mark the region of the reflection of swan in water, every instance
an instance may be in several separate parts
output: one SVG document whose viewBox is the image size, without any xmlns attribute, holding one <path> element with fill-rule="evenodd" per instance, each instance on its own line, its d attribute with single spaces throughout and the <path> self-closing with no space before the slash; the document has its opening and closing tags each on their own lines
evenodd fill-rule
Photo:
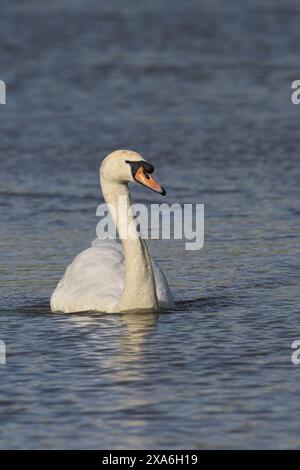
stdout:
<svg viewBox="0 0 300 470">
<path fill-rule="evenodd" d="M 137 311 L 122 315 L 115 316 L 107 315 L 83 314 L 77 315 L 75 314 L 70 316 L 69 319 L 74 325 L 79 327 L 86 332 L 85 327 L 92 327 L 87 334 L 91 335 L 95 335 L 95 339 L 99 339 L 98 325 L 101 330 L 101 337 L 104 342 L 109 342 L 112 347 L 118 349 L 118 356 L 112 355 L 111 360 L 117 361 L 119 365 L 123 362 L 134 361 L 139 358 L 148 337 L 153 331 L 159 316 L 157 312 L 141 312 Z M 111 334 L 112 322 L 114 335 L 113 338 L 106 338 L 106 333 Z M 110 361 L 109 356 L 105 353 L 105 358 Z M 102 362 L 103 357 L 100 358 Z"/>
<path fill-rule="evenodd" d="M 153 405 L 153 394 L 145 392 L 145 384 L 151 380 L 147 363 L 147 358 L 150 349 L 151 337 L 160 315 L 154 312 L 140 312 L 117 315 L 103 314 L 78 314 L 68 315 L 64 320 L 78 326 L 80 341 L 84 342 L 84 337 L 87 336 L 89 347 L 88 351 L 84 343 L 83 352 L 83 359 L 95 384 L 95 401 L 98 405 L 97 414 L 101 409 L 109 416 L 109 420 L 115 418 L 116 431 L 118 436 L 118 422 L 124 420 L 124 425 L 128 433 L 126 446 L 131 449 L 136 449 L 139 444 L 136 429 L 143 430 L 147 433 L 148 421 L 147 414 Z"/>
<path fill-rule="evenodd" d="M 135 312 L 123 316 L 123 319 L 126 324 L 127 328 L 128 335 L 124 335 L 121 339 L 124 351 L 125 351 L 134 355 L 137 355 L 141 352 L 142 348 L 151 332 L 152 332 L 157 322 L 158 318 L 158 314 L 154 312 L 152 313 L 145 313 Z"/>
</svg>

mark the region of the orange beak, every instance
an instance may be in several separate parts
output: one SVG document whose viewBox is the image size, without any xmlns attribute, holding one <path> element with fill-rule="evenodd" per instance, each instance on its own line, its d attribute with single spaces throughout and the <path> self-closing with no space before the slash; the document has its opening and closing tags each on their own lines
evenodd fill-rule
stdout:
<svg viewBox="0 0 300 470">
<path fill-rule="evenodd" d="M 146 172 L 142 165 L 136 172 L 134 176 L 134 179 L 141 184 L 158 193 L 163 195 L 167 195 L 165 190 L 150 174 Z"/>
</svg>

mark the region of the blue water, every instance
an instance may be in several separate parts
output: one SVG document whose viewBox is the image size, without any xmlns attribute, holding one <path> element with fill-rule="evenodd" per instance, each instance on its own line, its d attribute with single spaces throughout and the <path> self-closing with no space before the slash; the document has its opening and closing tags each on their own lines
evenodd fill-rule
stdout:
<svg viewBox="0 0 300 470">
<path fill-rule="evenodd" d="M 7 345 L 7 365 L 0 365 L 0 447 L 12 449 L 31 448 L 100 449 L 135 448 L 300 448 L 299 368 L 291 363 L 291 341 L 300 339 L 299 200 L 299 129 L 300 107 L 291 104 L 291 82 L 299 78 L 300 8 L 297 0 L 255 2 L 170 0 L 132 1 L 9 1 L 0 8 L 0 78 L 7 83 L 7 105 L 0 105 L 0 214 L 0 337 Z M 163 314 L 104 315 L 100 314 L 51 315 L 48 300 L 66 265 L 95 238 L 96 207 L 102 200 L 98 182 L 98 167 L 103 157 L 115 148 L 128 148 L 139 151 L 157 168 L 157 176 L 167 190 L 167 203 L 205 203 L 205 246 L 200 252 L 185 251 L 183 241 L 151 241 L 151 252 L 164 269 L 177 300 L 176 308 Z M 134 201 L 161 202 L 160 197 L 141 188 L 132 188 Z"/>
</svg>

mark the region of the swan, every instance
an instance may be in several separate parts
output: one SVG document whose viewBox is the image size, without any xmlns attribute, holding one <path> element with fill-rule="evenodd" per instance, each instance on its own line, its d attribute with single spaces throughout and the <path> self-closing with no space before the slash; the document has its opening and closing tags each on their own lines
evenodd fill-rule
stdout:
<svg viewBox="0 0 300 470">
<path fill-rule="evenodd" d="M 117 150 L 106 156 L 100 167 L 100 184 L 107 207 L 115 209 L 110 211 L 121 242 L 111 238 L 100 239 L 96 238 L 89 248 L 79 253 L 67 268 L 51 297 L 50 304 L 52 312 L 70 313 L 87 311 L 115 313 L 137 310 L 149 310 L 153 311 L 174 306 L 174 299 L 164 274 L 149 254 L 145 241 L 138 232 L 137 225 L 133 212 L 128 185 L 129 182 L 137 182 L 160 194 L 165 195 L 165 189 L 151 176 L 155 168 L 139 154 L 129 150 Z M 122 210 L 119 205 L 120 197 L 127 202 L 127 209 Z M 136 228 L 135 236 L 129 231 L 130 226 Z"/>
</svg>

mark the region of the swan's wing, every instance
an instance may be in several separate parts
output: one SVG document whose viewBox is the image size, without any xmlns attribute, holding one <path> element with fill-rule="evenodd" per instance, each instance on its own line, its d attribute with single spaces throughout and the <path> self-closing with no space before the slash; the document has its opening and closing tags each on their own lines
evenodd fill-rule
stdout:
<svg viewBox="0 0 300 470">
<path fill-rule="evenodd" d="M 54 292 L 51 298 L 51 309 L 55 311 L 70 312 L 92 310 L 104 311 L 108 312 L 113 310 L 119 299 L 123 288 L 124 266 L 124 258 L 121 244 L 112 239 L 101 240 L 95 238 L 91 247 L 79 253 L 73 261 L 67 268 L 63 277 Z"/>
<path fill-rule="evenodd" d="M 113 239 L 108 239 L 102 240 L 97 238 L 92 243 L 91 247 L 78 254 L 73 261 L 67 268 L 62 278 L 58 284 L 51 298 L 51 310 L 62 312 L 99 311 L 112 312 L 117 304 L 123 290 L 124 268 L 124 257 L 121 243 Z M 171 308 L 174 304 L 174 299 L 169 287 L 166 279 L 162 271 L 152 258 L 152 263 L 156 286 L 158 300 L 161 308 Z"/>
<path fill-rule="evenodd" d="M 174 305 L 174 298 L 170 289 L 166 278 L 163 272 L 157 264 L 152 258 L 151 260 L 155 279 L 157 295 L 159 303 L 160 308 L 172 308 Z"/>
</svg>

